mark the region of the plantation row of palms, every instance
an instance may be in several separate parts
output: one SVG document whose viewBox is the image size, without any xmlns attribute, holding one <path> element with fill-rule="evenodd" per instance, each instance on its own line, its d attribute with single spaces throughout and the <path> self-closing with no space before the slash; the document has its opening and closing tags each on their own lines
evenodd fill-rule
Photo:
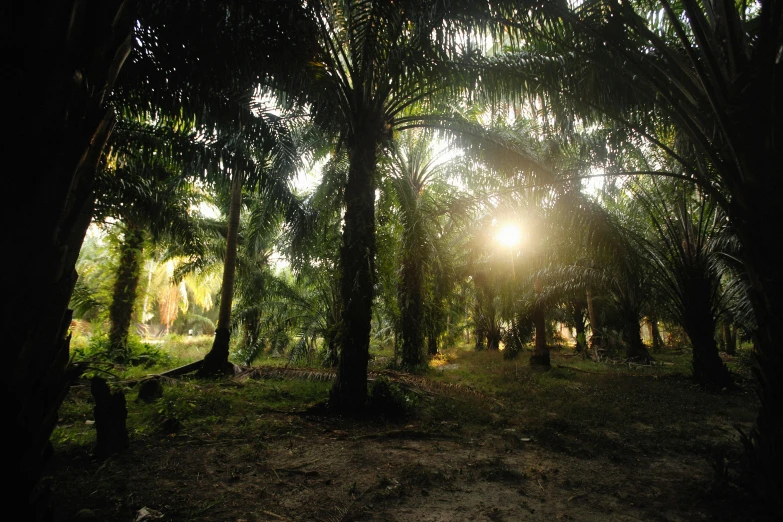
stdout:
<svg viewBox="0 0 783 522">
<path fill-rule="evenodd" d="M 42 21 L 23 2 L 14 2 L 2 20 L 21 125 L 8 147 L 33 161 L 4 206 L 9 216 L 30 216 L 11 233 L 19 254 L 5 272 L 11 292 L 5 316 L 18 318 L 7 341 L 14 366 L 3 378 L 4 415 L 14 421 L 3 463 L 20 472 L 12 497 L 29 519 L 42 519 L 38 483 L 60 403 L 81 366 L 68 364 L 69 303 L 89 305 L 89 292 L 75 292 L 77 259 L 90 221 L 111 221 L 118 231 L 117 266 L 108 307 L 110 356 L 124 361 L 146 253 L 155 248 L 161 258 L 184 260 L 171 282 L 223 265 L 214 346 L 198 368 L 205 378 L 230 371 L 230 336 L 241 329 L 243 361 L 251 362 L 264 343 L 291 342 L 293 355 L 321 350 L 338 371 L 328 404 L 337 411 L 356 412 L 366 404 L 370 337 L 390 332 L 405 369 L 419 369 L 433 352 L 467 328 L 477 345 L 517 355 L 535 335 L 530 364 L 548 366 L 547 324 L 556 319 L 576 329 L 578 349 L 598 359 L 607 350 L 644 363 L 651 357 L 639 334 L 643 318 L 654 332 L 659 321 L 685 329 L 693 349 L 693 376 L 704 385 L 731 386 L 731 376 L 719 358 L 716 336 L 737 326 L 753 337 L 760 408 L 757 422 L 744 441 L 757 492 L 775 508 L 781 499 L 783 360 L 777 339 L 781 314 L 781 282 L 769 236 L 783 224 L 778 203 L 781 115 L 779 104 L 783 2 L 681 1 L 509 2 L 241 1 L 114 1 L 40 4 L 49 17 Z M 500 249 L 493 236 L 509 220 L 525 223 L 525 243 Z M 319 164 L 323 181 L 313 193 L 296 193 L 292 177 Z M 226 220 L 200 218 L 191 210 L 205 194 L 225 210 Z M 276 277 L 268 263 L 273 250 L 286 254 L 292 277 Z M 582 181 L 598 174 L 608 178 L 600 195 L 584 193 Z"/>
</svg>

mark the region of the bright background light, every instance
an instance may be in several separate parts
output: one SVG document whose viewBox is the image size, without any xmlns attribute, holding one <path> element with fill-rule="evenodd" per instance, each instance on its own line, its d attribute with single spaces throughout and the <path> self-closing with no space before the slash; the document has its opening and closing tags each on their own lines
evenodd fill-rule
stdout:
<svg viewBox="0 0 783 522">
<path fill-rule="evenodd" d="M 508 247 L 514 246 L 520 242 L 522 237 L 521 230 L 517 225 L 511 224 L 506 224 L 498 232 L 495 237 L 497 241 Z"/>
</svg>

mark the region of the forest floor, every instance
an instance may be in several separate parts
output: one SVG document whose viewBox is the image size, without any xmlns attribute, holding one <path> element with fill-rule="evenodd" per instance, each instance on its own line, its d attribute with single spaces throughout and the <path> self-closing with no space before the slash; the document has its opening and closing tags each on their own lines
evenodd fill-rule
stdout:
<svg viewBox="0 0 783 522">
<path fill-rule="evenodd" d="M 531 371 L 524 356 L 515 361 L 505 361 L 500 353 L 454 350 L 444 354 L 424 375 L 412 376 L 383 370 L 382 357 L 376 358 L 372 381 L 386 380 L 408 410 L 394 417 L 376 410 L 359 419 L 334 416 L 323 409 L 332 378 L 327 370 L 260 367 L 234 378 L 217 381 L 165 378 L 163 397 L 149 404 L 136 399 L 137 387 L 125 382 L 130 448 L 108 459 L 98 460 L 92 454 L 95 438 L 89 385 L 74 386 L 64 404 L 53 440 L 55 451 L 49 469 L 57 520 L 97 520 L 109 522 L 178 521 L 252 522 L 261 521 L 597 521 L 739 521 L 764 520 L 732 484 L 742 450 L 736 425 L 747 430 L 755 415 L 756 400 L 746 374 L 738 373 L 736 390 L 704 390 L 692 382 L 685 370 L 688 353 L 655 354 L 657 364 L 647 367 L 589 363 L 566 349 L 553 352 L 551 371 Z"/>
</svg>

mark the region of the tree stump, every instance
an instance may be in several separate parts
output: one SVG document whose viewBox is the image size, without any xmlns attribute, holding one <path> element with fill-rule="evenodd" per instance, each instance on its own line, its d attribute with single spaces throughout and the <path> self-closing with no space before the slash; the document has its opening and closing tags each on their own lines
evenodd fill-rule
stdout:
<svg viewBox="0 0 783 522">
<path fill-rule="evenodd" d="M 95 456 L 99 458 L 105 458 L 125 450 L 129 447 L 129 438 L 126 425 L 127 415 L 126 399 L 122 390 L 112 391 L 106 380 L 100 377 L 93 377 L 91 385 L 91 391 L 95 401 L 94 414 L 97 441 L 94 451 Z"/>
<path fill-rule="evenodd" d="M 550 356 L 549 352 L 548 353 L 538 355 L 534 354 L 530 356 L 529 363 L 532 368 L 543 369 L 548 369 L 551 367 Z"/>
<path fill-rule="evenodd" d="M 137 400 L 147 403 L 153 402 L 163 396 L 163 387 L 159 378 L 151 378 L 141 381 L 139 384 L 139 388 Z"/>
</svg>

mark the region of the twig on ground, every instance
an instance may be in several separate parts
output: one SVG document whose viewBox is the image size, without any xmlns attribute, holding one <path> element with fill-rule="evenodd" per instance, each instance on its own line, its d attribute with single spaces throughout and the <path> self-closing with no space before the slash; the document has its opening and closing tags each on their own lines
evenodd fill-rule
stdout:
<svg viewBox="0 0 783 522">
<path fill-rule="evenodd" d="M 606 372 L 595 372 L 582 369 L 574 367 L 563 365 L 559 365 L 558 363 L 557 368 L 567 369 L 584 373 L 591 374 L 603 374 Z"/>
</svg>

